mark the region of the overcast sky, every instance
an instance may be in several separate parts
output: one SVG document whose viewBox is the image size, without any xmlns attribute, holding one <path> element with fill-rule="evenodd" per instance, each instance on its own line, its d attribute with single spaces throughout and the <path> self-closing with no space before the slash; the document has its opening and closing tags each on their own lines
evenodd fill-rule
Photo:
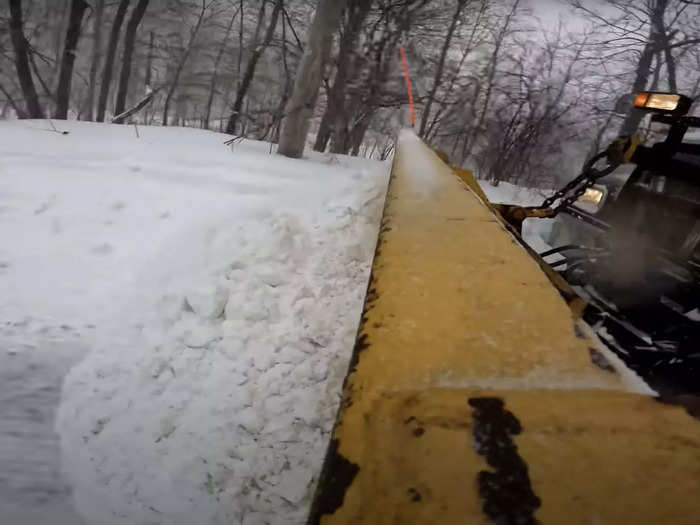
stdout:
<svg viewBox="0 0 700 525">
<path fill-rule="evenodd" d="M 565 0 L 524 0 L 524 5 L 532 9 L 535 15 L 539 17 L 545 26 L 550 27 L 555 27 L 560 17 L 568 29 L 572 31 L 576 31 L 582 28 L 585 20 L 579 15 L 575 11 Z"/>
</svg>

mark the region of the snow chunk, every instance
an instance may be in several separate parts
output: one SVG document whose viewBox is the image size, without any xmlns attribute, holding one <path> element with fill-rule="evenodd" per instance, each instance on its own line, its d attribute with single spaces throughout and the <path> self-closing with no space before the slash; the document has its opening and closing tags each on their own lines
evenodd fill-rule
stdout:
<svg viewBox="0 0 700 525">
<path fill-rule="evenodd" d="M 206 283 L 194 289 L 187 291 L 185 297 L 185 306 L 188 307 L 199 316 L 204 319 L 213 319 L 222 315 L 226 306 L 228 299 L 228 290 L 219 284 Z"/>
</svg>

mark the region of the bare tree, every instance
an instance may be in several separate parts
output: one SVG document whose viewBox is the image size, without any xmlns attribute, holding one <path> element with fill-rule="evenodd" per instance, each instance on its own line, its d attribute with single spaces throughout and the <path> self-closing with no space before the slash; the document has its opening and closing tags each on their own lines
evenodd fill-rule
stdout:
<svg viewBox="0 0 700 525">
<path fill-rule="evenodd" d="M 455 11 L 445 36 L 435 74 L 432 87 L 428 95 L 426 103 L 423 110 L 419 132 L 419 136 L 425 137 L 430 116 L 431 109 L 438 89 L 441 84 L 445 63 L 447 56 L 455 30 L 460 19 L 461 14 L 468 0 L 457 0 Z"/>
<path fill-rule="evenodd" d="M 27 117 L 24 111 L 17 103 L 14 99 L 9 91 L 0 83 L 0 91 L 5 97 L 7 102 L 12 108 L 16 112 L 17 118 L 22 119 Z M 3 108 L 3 113 L 5 112 L 5 108 Z"/>
<path fill-rule="evenodd" d="M 301 63 L 296 74 L 294 89 L 286 110 L 286 117 L 283 122 L 278 151 L 282 155 L 294 158 L 302 157 L 312 115 L 316 102 L 323 72 L 329 58 L 333 32 L 339 23 L 345 0 L 319 0 L 314 17 Z"/>
<path fill-rule="evenodd" d="M 122 62 L 122 66 L 115 106 L 115 114 L 120 115 L 125 111 L 126 99 L 129 83 L 136 32 L 148 6 L 149 0 L 139 0 L 133 11 L 130 19 L 127 25 L 124 42 L 124 48 Z M 121 123 L 121 119 L 112 121 L 116 123 Z"/>
<path fill-rule="evenodd" d="M 107 48 L 107 52 L 102 75 L 97 111 L 97 121 L 103 123 L 110 89 L 114 62 L 116 54 L 120 31 L 129 5 L 130 0 L 120 0 L 111 29 Z"/>
<path fill-rule="evenodd" d="M 259 135 L 259 140 L 266 140 L 269 134 L 272 142 L 279 142 L 281 123 L 284 117 L 284 112 L 293 88 L 293 80 L 290 69 L 287 32 L 287 25 L 291 31 L 296 37 L 296 33 L 289 19 L 288 15 L 283 7 L 281 19 L 281 60 L 284 80 L 281 84 L 281 93 L 279 100 L 273 113 L 267 116 L 267 124 L 263 127 L 262 131 Z M 300 50 L 301 45 L 298 43 Z"/>
<path fill-rule="evenodd" d="M 345 99 L 348 80 L 353 74 L 353 70 L 357 64 L 356 49 L 357 43 L 363 23 L 366 19 L 372 4 L 372 0 L 359 0 L 348 4 L 345 15 L 346 23 L 340 41 L 335 78 L 332 86 L 327 95 L 326 106 L 318 131 L 314 147 L 315 151 L 325 151 L 332 134 L 335 122 L 344 108 Z"/>
<path fill-rule="evenodd" d="M 73 70 L 76 54 L 78 42 L 80 35 L 83 16 L 85 11 L 89 6 L 84 0 L 72 0 L 63 54 L 61 62 L 58 86 L 56 96 L 57 102 L 54 117 L 58 119 L 66 119 L 69 105 Z"/>
<path fill-rule="evenodd" d="M 171 100 L 174 93 L 177 88 L 181 74 L 194 45 L 208 7 L 206 0 L 202 0 L 196 23 L 190 32 L 189 39 L 177 64 L 173 78 L 167 91 L 163 110 L 162 123 L 163 127 L 168 125 L 168 113 Z"/>
<path fill-rule="evenodd" d="M 359 63 L 355 67 L 353 74 L 354 79 L 348 83 L 347 95 L 342 110 L 338 112 L 333 125 L 333 134 L 331 138 L 330 151 L 334 153 L 347 154 L 358 154 L 367 132 L 374 122 L 379 121 L 378 127 L 382 127 L 382 117 L 378 116 L 383 108 L 396 107 L 405 99 L 405 89 L 401 80 L 397 89 L 392 89 L 390 80 L 392 72 L 398 71 L 396 58 L 399 44 L 412 28 L 418 29 L 423 22 L 433 17 L 439 9 L 427 0 L 379 0 L 376 5 L 375 16 L 367 28 L 364 38 L 366 43 L 360 54 Z M 412 53 L 409 44 L 408 51 Z"/>
<path fill-rule="evenodd" d="M 443 83 L 439 88 L 440 96 L 435 95 L 433 102 L 438 104 L 437 110 L 431 117 L 424 136 L 424 140 L 433 140 L 442 126 L 444 120 L 449 120 L 452 115 L 459 110 L 463 100 L 462 94 L 470 90 L 478 93 L 476 85 L 480 83 L 479 79 L 470 73 L 463 74 L 463 70 L 473 52 L 477 49 L 486 41 L 484 27 L 485 23 L 488 18 L 488 0 L 481 0 L 475 13 L 470 14 L 465 29 L 469 31 L 464 47 L 460 49 L 460 60 L 452 72 L 449 82 Z M 454 91 L 458 92 L 456 97 Z"/>
<path fill-rule="evenodd" d="M 495 77 L 499 61 L 502 48 L 507 38 L 511 33 L 519 5 L 520 0 L 515 0 L 506 14 L 500 27 L 494 30 L 494 40 L 493 49 L 486 69 L 486 73 L 484 97 L 478 103 L 481 109 L 476 124 L 471 127 L 471 133 L 465 135 L 462 153 L 462 158 L 465 159 L 470 155 L 473 148 L 475 139 L 482 129 L 485 119 L 489 112 Z M 478 93 L 477 91 L 472 103 L 473 106 L 477 105 Z"/>
<path fill-rule="evenodd" d="M 700 43 L 700 10 L 696 4 L 682 0 L 647 0 L 640 2 L 624 2 L 617 0 L 605 0 L 605 12 L 597 9 L 589 3 L 585 3 L 580 0 L 572 0 L 572 5 L 599 27 L 601 38 L 591 44 L 591 54 L 608 63 L 616 61 L 625 65 L 635 63 L 633 79 L 626 90 L 634 92 L 646 90 L 654 75 L 658 75 L 661 67 L 653 68 L 654 57 L 663 56 L 663 66 L 666 72 L 666 84 L 671 91 L 678 91 L 677 70 L 677 58 L 690 46 L 695 46 Z M 631 135 L 636 131 L 644 115 L 641 111 L 631 108 L 620 127 L 619 135 Z"/>
<path fill-rule="evenodd" d="M 88 88 L 88 93 L 86 103 L 87 109 L 86 120 L 93 120 L 94 116 L 97 73 L 102 51 L 102 28 L 104 12 L 104 0 L 96 0 L 95 5 L 95 17 L 93 23 L 93 43 L 92 54 L 89 73 Z"/>
<path fill-rule="evenodd" d="M 21 0 L 10 0 L 10 32 L 15 58 L 15 66 L 25 102 L 27 107 L 26 114 L 29 118 L 43 118 L 44 116 L 35 87 L 29 63 L 28 54 L 28 44 L 23 29 L 22 6 Z"/>
<path fill-rule="evenodd" d="M 260 58 L 272 40 L 279 16 L 283 8 L 283 0 L 275 0 L 275 4 L 271 16 L 264 39 L 260 44 L 256 45 L 247 64 L 246 69 L 238 90 L 234 104 L 232 113 L 229 119 L 226 130 L 227 134 L 234 134 L 236 131 L 236 126 L 241 113 L 244 101 L 253 79 L 258 62 Z M 263 11 L 266 0 L 263 0 L 263 4 L 261 7 L 261 14 Z"/>
<path fill-rule="evenodd" d="M 240 14 L 242 19 L 241 7 L 239 6 L 232 14 L 224 37 L 221 42 L 214 62 L 212 75 L 206 105 L 205 117 L 204 118 L 203 125 L 207 130 L 209 127 L 212 107 L 218 76 L 220 63 L 223 56 L 234 24 L 237 16 Z"/>
<path fill-rule="evenodd" d="M 565 42 L 560 31 L 551 37 L 545 36 L 540 38 L 541 43 L 534 41 L 517 42 L 509 48 L 508 55 L 502 64 L 505 71 L 494 85 L 493 94 L 493 111 L 485 121 L 484 140 L 475 154 L 480 176 L 495 182 L 505 180 L 521 186 L 534 187 L 550 187 L 569 175 L 558 163 L 562 153 L 562 144 L 576 135 L 576 126 L 579 122 L 575 110 L 579 102 L 579 83 L 585 76 L 581 58 L 586 42 Z"/>
</svg>

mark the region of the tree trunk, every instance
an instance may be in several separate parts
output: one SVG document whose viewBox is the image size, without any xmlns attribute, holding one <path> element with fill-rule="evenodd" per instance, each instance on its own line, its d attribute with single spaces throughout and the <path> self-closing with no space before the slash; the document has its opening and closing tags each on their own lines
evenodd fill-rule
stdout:
<svg viewBox="0 0 700 525">
<path fill-rule="evenodd" d="M 29 53 L 29 60 L 31 68 L 36 79 L 39 83 L 46 97 L 51 101 L 55 103 L 56 98 L 54 93 L 50 89 L 47 84 L 42 77 L 36 62 L 35 53 Z M 48 109 L 45 113 L 49 113 Z"/>
<path fill-rule="evenodd" d="M 387 49 L 393 49 L 401 34 L 396 31 L 392 24 L 392 18 L 389 12 L 384 15 L 383 26 L 378 39 L 373 36 L 370 40 L 373 44 L 367 54 L 372 56 L 372 61 L 365 85 L 358 89 L 337 113 L 334 119 L 333 132 L 330 148 L 330 153 L 343 154 L 349 154 L 354 146 L 353 138 L 356 134 L 355 130 L 358 125 L 362 125 L 371 113 L 387 74 L 390 61 L 387 57 Z"/>
<path fill-rule="evenodd" d="M 70 8 L 70 0 L 55 0 L 49 3 L 55 4 L 56 12 L 49 15 L 53 23 L 50 25 L 54 28 L 53 35 L 54 44 L 53 49 L 54 53 L 53 68 L 53 72 L 52 85 L 54 83 L 60 70 L 61 58 L 61 44 L 64 38 L 63 28 L 66 26 L 67 19 Z"/>
<path fill-rule="evenodd" d="M 125 108 L 133 53 L 136 33 L 138 27 L 145 13 L 149 0 L 139 0 L 133 11 L 127 26 L 125 35 L 121 74 L 120 76 L 116 101 L 115 106 L 115 115 L 119 115 L 124 112 Z M 121 119 L 112 122 L 121 123 Z"/>
<path fill-rule="evenodd" d="M 92 58 L 89 73 L 89 79 L 87 103 L 87 111 L 86 120 L 92 121 L 94 117 L 96 84 L 97 72 L 99 68 L 99 62 L 101 57 L 102 43 L 102 23 L 104 12 L 104 0 L 96 0 L 95 13 L 95 18 L 93 24 L 93 43 Z"/>
<path fill-rule="evenodd" d="M 632 86 L 633 93 L 644 90 L 647 84 L 654 55 L 654 43 L 650 40 L 646 45 L 643 51 L 638 64 L 635 79 Z M 621 126 L 619 136 L 630 136 L 635 133 L 645 114 L 645 112 L 636 108 L 632 108 Z"/>
<path fill-rule="evenodd" d="M 15 66 L 25 102 L 27 107 L 26 113 L 29 118 L 43 118 L 44 114 L 39 101 L 30 68 L 28 57 L 28 48 L 27 41 L 24 35 L 23 30 L 22 9 L 21 0 L 10 0 L 10 30 L 12 43 L 15 56 Z"/>
<path fill-rule="evenodd" d="M 281 37 L 281 48 L 282 66 L 284 73 L 284 79 L 281 96 L 275 109 L 263 132 L 259 134 L 259 140 L 266 140 L 269 134 L 271 143 L 277 143 L 279 140 L 279 134 L 281 121 L 284 115 L 284 110 L 288 101 L 292 87 L 290 70 L 289 69 L 287 47 L 287 30 L 286 32 L 287 21 L 284 10 L 284 1 L 283 3 L 281 18 L 280 16 L 282 33 Z"/>
<path fill-rule="evenodd" d="M 660 77 L 662 65 L 663 65 L 663 61 L 660 53 L 656 53 L 655 59 L 656 63 L 654 70 L 650 87 L 649 86 L 650 91 L 657 91 L 659 88 Z"/>
<path fill-rule="evenodd" d="M 676 70 L 675 59 L 671 51 L 670 47 L 666 46 L 664 50 L 666 62 L 666 67 L 668 76 L 669 92 L 678 92 L 677 84 L 676 75 Z"/>
<path fill-rule="evenodd" d="M 652 12 L 652 26 L 656 27 L 658 46 L 662 47 L 666 63 L 666 67 L 668 78 L 669 91 L 673 92 L 677 92 L 676 68 L 675 61 L 670 45 L 671 43 L 664 21 L 664 14 L 669 2 L 666 0 L 659 0 L 655 8 Z"/>
<path fill-rule="evenodd" d="M 18 119 L 23 119 L 27 117 L 24 111 L 16 102 L 13 98 L 11 94 L 6 90 L 2 84 L 0 84 L 0 92 L 2 92 L 6 99 L 8 104 L 12 107 L 15 112 Z"/>
<path fill-rule="evenodd" d="M 178 64 L 176 68 L 173 80 L 167 92 L 164 104 L 162 123 L 163 126 L 168 126 L 168 121 L 167 123 L 170 102 L 179 82 L 179 78 L 186 63 L 199 31 L 207 8 L 205 0 L 203 0 L 200 12 L 195 26 L 191 32 L 189 40 Z"/>
<path fill-rule="evenodd" d="M 632 88 L 633 94 L 646 88 L 651 70 L 651 67 L 655 53 L 661 48 L 668 49 L 668 41 L 665 35 L 665 29 L 663 21 L 665 11 L 668 4 L 668 0 L 658 0 L 654 3 L 650 14 L 650 28 L 648 40 L 641 54 Z M 646 112 L 632 107 L 620 129 L 620 136 L 631 136 L 636 132 Z M 673 58 L 671 55 L 671 67 L 675 73 Z"/>
<path fill-rule="evenodd" d="M 276 0 L 274 8 L 272 12 L 271 17 L 263 42 L 256 46 L 248 62 L 244 76 L 237 94 L 233 109 L 233 112 L 229 119 L 226 131 L 229 134 L 235 134 L 236 126 L 241 111 L 246 94 L 254 77 L 256 67 L 258 62 L 264 51 L 270 43 L 273 37 L 279 15 L 282 9 L 282 0 Z"/>
<path fill-rule="evenodd" d="M 352 145 L 351 152 L 352 156 L 358 156 L 366 133 L 369 127 L 370 119 L 366 117 L 361 122 L 354 126 L 351 136 Z"/>
<path fill-rule="evenodd" d="M 351 3 L 348 7 L 348 23 L 339 45 L 336 76 L 332 87 L 328 92 L 326 109 L 322 118 L 316 138 L 314 150 L 324 152 L 333 132 L 334 124 L 337 118 L 344 109 L 345 96 L 348 77 L 359 32 L 372 4 L 371 0 L 360 0 Z"/>
<path fill-rule="evenodd" d="M 59 119 L 66 119 L 70 100 L 70 95 L 72 80 L 73 67 L 76 55 L 78 42 L 80 37 L 83 16 L 85 11 L 90 6 L 83 0 L 72 0 L 71 5 L 68 25 L 63 53 L 61 62 L 57 92 L 57 100 L 54 118 Z"/>
<path fill-rule="evenodd" d="M 273 118 L 271 142 L 279 143 L 279 138 L 282 120 L 284 117 L 284 112 L 292 90 L 293 84 L 288 61 L 287 40 L 287 33 L 286 29 L 289 22 L 286 11 L 283 7 L 282 20 L 282 62 L 284 73 L 284 81 L 283 92 Z M 293 29 L 290 24 L 290 30 L 294 33 Z"/>
<path fill-rule="evenodd" d="M 152 30 L 149 35 L 149 40 L 148 49 L 146 57 L 146 63 L 144 73 L 144 87 L 148 93 L 152 88 L 152 65 L 154 56 L 153 52 L 154 48 L 154 42 L 155 36 Z M 149 125 L 151 118 L 147 107 L 143 113 L 143 122 Z M 154 111 L 151 113 L 155 113 L 155 109 Z"/>
<path fill-rule="evenodd" d="M 220 45 L 215 61 L 213 70 L 212 79 L 210 84 L 206 106 L 204 121 L 202 127 L 209 130 L 209 122 L 211 117 L 211 113 L 218 75 L 219 66 L 227 44 L 234 22 L 240 10 L 239 8 L 232 16 L 226 31 L 225 36 Z"/>
<path fill-rule="evenodd" d="M 340 21 L 341 16 L 346 0 L 319 0 L 303 56 L 296 75 L 294 89 L 286 110 L 286 117 L 283 122 L 278 151 L 280 154 L 293 158 L 301 158 L 303 154 L 306 140 L 324 69 L 329 59 L 333 34 Z"/>
<path fill-rule="evenodd" d="M 313 150 L 320 152 L 325 152 L 332 135 L 332 127 L 333 118 L 335 114 L 333 109 L 330 108 L 335 105 L 331 101 L 331 92 L 335 86 L 329 90 L 327 97 L 326 108 L 323 114 L 316 137 Z"/>
<path fill-rule="evenodd" d="M 236 91 L 240 86 L 242 61 L 244 38 L 244 0 L 240 0 L 240 5 L 239 7 L 240 11 L 239 28 L 238 51 L 237 55 L 236 78 Z M 264 8 L 264 1 L 263 3 L 260 9 Z M 226 103 L 228 102 L 227 96 L 225 99 Z"/>
<path fill-rule="evenodd" d="M 103 70 L 100 89 L 97 112 L 97 122 L 103 122 L 110 89 L 114 61 L 116 54 L 120 30 L 127 11 L 130 0 L 120 0 L 110 33 L 106 58 Z"/>
<path fill-rule="evenodd" d="M 152 79 L 152 64 L 153 60 L 154 38 L 154 33 L 155 32 L 151 31 L 149 37 L 149 44 L 147 57 L 146 66 L 144 77 L 144 83 L 147 88 L 151 87 Z"/>
<path fill-rule="evenodd" d="M 381 104 L 381 97 L 383 86 L 387 79 L 392 66 L 395 62 L 395 51 L 399 42 L 407 33 L 411 25 L 413 10 L 405 9 L 406 4 L 397 3 L 387 5 L 379 21 L 368 37 L 370 46 L 365 55 L 370 57 L 369 73 L 360 75 L 366 79 L 363 86 L 355 89 L 355 94 L 346 102 L 346 106 L 336 121 L 330 147 L 331 153 L 341 153 L 345 154 L 352 151 L 358 136 L 362 137 L 365 133 L 362 129 Z M 412 2 L 413 6 L 426 2 Z"/>
<path fill-rule="evenodd" d="M 422 114 L 421 123 L 419 131 L 419 136 L 424 138 L 426 133 L 426 128 L 429 120 L 432 104 L 435 98 L 436 93 L 441 84 L 444 67 L 450 45 L 462 11 L 468 0 L 457 0 L 457 6 L 443 43 L 433 82 L 433 85 L 428 95 L 428 98 Z"/>
</svg>

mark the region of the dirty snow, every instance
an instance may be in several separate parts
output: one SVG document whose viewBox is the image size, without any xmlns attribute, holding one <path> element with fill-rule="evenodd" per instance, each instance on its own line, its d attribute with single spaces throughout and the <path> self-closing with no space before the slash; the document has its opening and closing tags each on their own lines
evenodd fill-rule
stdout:
<svg viewBox="0 0 700 525">
<path fill-rule="evenodd" d="M 246 142 L 224 147 L 225 136 L 193 129 L 140 127 L 118 126 L 76 122 L 56 123 L 66 135 L 53 132 L 46 121 L 0 122 L 0 368 L 3 372 L 0 400 L 16 399 L 21 390 L 15 424 L 24 428 L 35 415 L 34 433 L 20 438 L 5 425 L 0 432 L 0 506 L 18 523 L 156 524 L 303 523 L 327 442 L 361 310 L 390 166 L 358 159 L 318 156 L 300 162 L 269 154 L 269 144 Z M 60 396 L 55 425 L 61 443 L 50 431 Z M 33 461 L 45 456 L 44 463 L 32 470 Z M 63 488 L 41 492 L 43 486 Z"/>
</svg>

